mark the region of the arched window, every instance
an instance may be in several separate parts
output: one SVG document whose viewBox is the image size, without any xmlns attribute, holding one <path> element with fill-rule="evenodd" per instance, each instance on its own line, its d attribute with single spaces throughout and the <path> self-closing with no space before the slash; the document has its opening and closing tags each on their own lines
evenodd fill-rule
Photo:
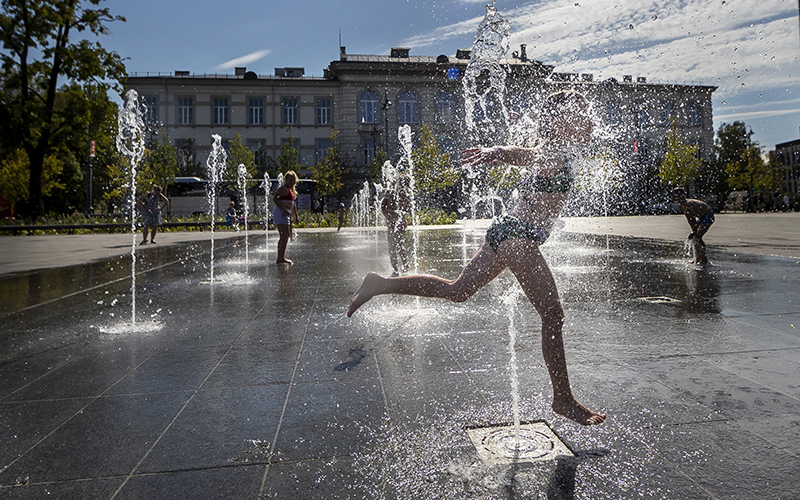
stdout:
<svg viewBox="0 0 800 500">
<path fill-rule="evenodd" d="M 398 117 L 399 123 L 412 124 L 418 123 L 418 104 L 416 95 L 412 92 L 406 91 L 399 94 L 398 99 Z"/>
<path fill-rule="evenodd" d="M 436 98 L 436 121 L 440 124 L 448 124 L 455 123 L 457 118 L 456 115 L 456 105 L 454 96 L 452 94 L 445 92 L 440 92 Z"/>
<path fill-rule="evenodd" d="M 379 123 L 379 113 L 380 107 L 378 94 L 372 91 L 363 91 L 359 97 L 359 113 L 360 123 Z"/>
</svg>

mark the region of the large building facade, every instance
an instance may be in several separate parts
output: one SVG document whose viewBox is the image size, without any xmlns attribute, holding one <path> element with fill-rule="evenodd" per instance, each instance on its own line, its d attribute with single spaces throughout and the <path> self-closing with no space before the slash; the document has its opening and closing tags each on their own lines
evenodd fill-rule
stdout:
<svg viewBox="0 0 800 500">
<path fill-rule="evenodd" d="M 310 168 L 323 158 L 331 144 L 331 131 L 337 131 L 337 146 L 356 166 L 367 166 L 378 149 L 385 149 L 392 159 L 398 152 L 397 129 L 408 124 L 414 133 L 428 124 L 442 149 L 454 153 L 476 139 L 466 132 L 463 80 L 471 51 L 459 50 L 455 55 L 413 56 L 404 48 L 394 48 L 389 55 L 351 55 L 342 46 L 339 60 L 332 61 L 322 77 L 305 77 L 303 68 L 276 68 L 274 75 L 261 76 L 238 67 L 233 75 L 195 75 L 181 70 L 169 75 L 130 76 L 126 84 L 146 99 L 150 121 L 163 125 L 180 152 L 181 164 L 204 164 L 215 133 L 230 141 L 237 133 L 262 163 L 281 154 L 282 144 L 292 136 L 299 151 L 302 177 L 310 175 Z M 710 160 L 713 154 L 712 97 L 714 86 L 651 84 L 643 78 L 623 75 L 621 80 L 596 81 L 591 74 L 556 73 L 553 67 L 527 58 L 524 46 L 503 64 L 506 71 L 506 104 L 513 116 L 528 115 L 534 123 L 538 103 L 550 92 L 570 88 L 590 96 L 608 142 L 626 170 L 651 175 L 667 145 L 666 134 L 674 117 L 684 142 L 698 146 L 701 159 Z"/>
<path fill-rule="evenodd" d="M 796 140 L 776 145 L 775 154 L 783 172 L 782 178 L 783 182 L 782 187 L 782 192 L 798 193 L 798 180 L 800 177 L 800 139 Z"/>
</svg>

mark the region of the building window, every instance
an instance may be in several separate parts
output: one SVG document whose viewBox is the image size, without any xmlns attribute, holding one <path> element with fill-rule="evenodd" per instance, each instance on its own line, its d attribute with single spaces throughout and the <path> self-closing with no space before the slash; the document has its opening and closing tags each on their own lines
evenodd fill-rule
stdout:
<svg viewBox="0 0 800 500">
<path fill-rule="evenodd" d="M 188 125 L 193 123 L 193 98 L 178 98 L 178 124 L 183 125 Z"/>
<path fill-rule="evenodd" d="M 614 101 L 608 101 L 606 105 L 606 115 L 607 123 L 611 125 L 615 125 L 619 124 L 620 120 L 620 106 L 618 102 Z"/>
<path fill-rule="evenodd" d="M 316 162 L 319 163 L 327 157 L 329 153 L 330 148 L 334 147 L 334 142 L 327 138 L 325 139 L 317 139 L 316 144 Z"/>
<path fill-rule="evenodd" d="M 228 98 L 214 98 L 213 101 L 214 123 L 218 125 L 223 124 L 229 124 L 229 115 Z"/>
<path fill-rule="evenodd" d="M 254 157 L 254 161 L 256 165 L 261 165 L 263 162 L 263 139 L 246 139 L 246 147 L 253 153 Z"/>
<path fill-rule="evenodd" d="M 264 98 L 250 98 L 248 108 L 248 117 L 250 125 L 264 125 Z"/>
<path fill-rule="evenodd" d="M 363 145 L 364 165 L 368 165 L 372 160 L 375 156 L 376 149 L 376 145 L 375 140 L 371 139 L 366 139 L 368 140 L 364 140 Z"/>
<path fill-rule="evenodd" d="M 142 101 L 144 105 L 144 120 L 146 125 L 153 128 L 157 128 L 158 124 L 158 117 L 157 96 L 143 96 Z"/>
<path fill-rule="evenodd" d="M 414 124 L 418 122 L 418 105 L 416 96 L 413 92 L 405 91 L 398 96 L 398 117 L 399 123 L 405 123 Z"/>
<path fill-rule="evenodd" d="M 691 102 L 689 105 L 688 116 L 688 125 L 693 127 L 697 127 L 702 126 L 702 114 L 701 109 L 699 104 L 695 102 Z"/>
<path fill-rule="evenodd" d="M 327 125 L 331 124 L 331 99 L 327 98 L 318 98 L 316 108 L 316 121 L 317 125 Z"/>
<path fill-rule="evenodd" d="M 454 96 L 451 93 L 443 92 L 437 95 L 436 100 L 436 121 L 440 124 L 449 124 L 456 123 L 457 119 L 456 112 L 456 105 Z"/>
<path fill-rule="evenodd" d="M 282 100 L 283 122 L 283 125 L 298 125 L 298 97 L 284 97 Z"/>
<path fill-rule="evenodd" d="M 671 102 L 667 102 L 662 105 L 661 116 L 661 122 L 660 122 L 662 126 L 670 126 L 670 119 L 674 114 L 674 104 Z"/>
<path fill-rule="evenodd" d="M 359 97 L 359 119 L 360 123 L 379 123 L 379 111 L 380 107 L 378 94 L 372 91 L 363 91 Z"/>
</svg>

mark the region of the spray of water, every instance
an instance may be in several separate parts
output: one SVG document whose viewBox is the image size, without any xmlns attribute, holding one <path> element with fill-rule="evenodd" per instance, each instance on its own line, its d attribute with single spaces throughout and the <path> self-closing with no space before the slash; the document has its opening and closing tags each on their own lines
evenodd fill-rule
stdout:
<svg viewBox="0 0 800 500">
<path fill-rule="evenodd" d="M 227 157 L 227 153 L 222 146 L 221 141 L 221 136 L 215 134 L 211 136 L 213 140 L 212 150 L 209 155 L 207 161 L 207 167 L 208 181 L 207 192 L 211 222 L 210 279 L 210 283 L 214 284 L 214 250 L 215 242 L 214 238 L 216 214 L 217 210 L 217 194 L 216 190 L 217 186 L 221 180 L 226 166 Z"/>
<path fill-rule="evenodd" d="M 249 265 L 248 225 L 249 211 L 247 195 L 247 186 L 249 174 L 248 174 L 247 169 L 244 164 L 238 164 L 238 174 L 237 181 L 240 194 L 243 201 L 244 217 L 243 221 L 245 238 L 245 257 L 246 265 Z"/>
<path fill-rule="evenodd" d="M 132 238 L 131 253 L 131 324 L 136 324 L 136 219 L 135 215 L 137 202 L 136 183 L 137 167 L 144 154 L 145 148 L 145 142 L 144 138 L 145 126 L 143 118 L 144 114 L 137 92 L 129 89 L 125 97 L 125 103 L 118 115 L 118 134 L 116 138 L 116 148 L 128 161 L 127 181 L 130 191 L 131 230 Z"/>
<path fill-rule="evenodd" d="M 269 248 L 269 234 L 268 230 L 269 212 L 270 181 L 270 180 L 268 175 L 265 171 L 264 177 L 263 184 L 265 196 L 264 205 L 264 220 L 265 242 L 265 252 L 267 252 Z"/>
</svg>

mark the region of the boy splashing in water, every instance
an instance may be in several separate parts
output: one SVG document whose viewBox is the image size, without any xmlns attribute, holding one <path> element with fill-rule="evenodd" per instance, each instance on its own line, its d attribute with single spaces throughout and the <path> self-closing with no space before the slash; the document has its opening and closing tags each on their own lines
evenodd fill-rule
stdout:
<svg viewBox="0 0 800 500">
<path fill-rule="evenodd" d="M 695 264 L 704 265 L 709 263 L 706 255 L 705 244 L 702 238 L 707 232 L 715 220 L 713 211 L 709 205 L 702 201 L 695 199 L 687 199 L 684 188 L 675 188 L 671 195 L 673 202 L 678 203 L 681 211 L 685 216 L 689 224 L 692 231 L 688 236 L 687 240 L 693 245 L 694 251 Z"/>
<path fill-rule="evenodd" d="M 597 425 L 607 417 L 580 404 L 573 395 L 569 380 L 562 336 L 564 313 L 554 278 L 539 248 L 546 240 L 568 197 L 571 185 L 571 173 L 565 158 L 577 146 L 588 144 L 594 127 L 589 104 L 580 94 L 573 92 L 559 92 L 548 97 L 542 110 L 538 133 L 539 145 L 534 148 L 503 146 L 467 149 L 461 163 L 472 165 L 505 163 L 527 167 L 531 173 L 519 184 L 520 202 L 507 214 L 493 221 L 487 232 L 485 242 L 455 281 L 436 276 L 419 275 L 385 278 L 373 273 L 368 274 L 350 301 L 348 317 L 374 296 L 385 294 L 401 294 L 448 299 L 454 302 L 463 302 L 496 277 L 507 267 L 513 274 L 542 319 L 542 351 L 553 388 L 552 410 L 556 413 L 583 425 Z"/>
</svg>

